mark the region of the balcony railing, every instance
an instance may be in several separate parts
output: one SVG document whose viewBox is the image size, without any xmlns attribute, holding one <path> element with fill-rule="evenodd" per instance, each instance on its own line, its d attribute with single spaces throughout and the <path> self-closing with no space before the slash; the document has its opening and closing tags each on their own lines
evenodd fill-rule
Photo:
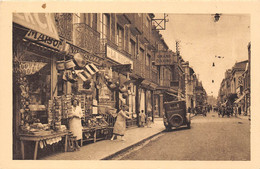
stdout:
<svg viewBox="0 0 260 169">
<path fill-rule="evenodd" d="M 137 59 L 133 59 L 134 61 L 133 73 L 139 76 L 144 77 L 143 65 L 141 61 Z"/>
<path fill-rule="evenodd" d="M 76 42 L 75 44 L 80 47 L 85 49 L 93 53 L 100 53 L 100 33 L 94 30 L 86 24 L 84 23 L 76 23 L 78 24 L 74 24 L 75 30 L 75 36 Z"/>
<path fill-rule="evenodd" d="M 107 39 L 100 39 L 100 51 L 101 53 L 105 53 L 106 51 L 106 45 L 108 45 L 113 48 L 116 49 L 117 49 L 117 45 L 111 41 Z"/>
<path fill-rule="evenodd" d="M 72 41 L 73 24 L 72 22 L 73 14 L 71 13 L 55 13 L 54 15 L 55 19 L 55 23 L 56 23 L 59 36 L 60 36 L 66 39 L 67 40 Z"/>
<path fill-rule="evenodd" d="M 118 51 L 124 55 L 130 58 L 131 58 L 131 54 L 130 54 L 124 50 L 121 46 L 120 44 L 118 47 L 118 45 L 107 39 L 100 39 L 100 51 L 101 53 L 105 53 L 106 51 L 106 45 L 107 45 Z"/>
<path fill-rule="evenodd" d="M 129 19 L 131 23 L 130 25 L 130 29 L 132 32 L 133 33 L 136 35 L 141 34 L 143 30 L 142 29 L 142 17 L 135 13 L 126 13 L 125 16 Z"/>
<path fill-rule="evenodd" d="M 144 67 L 145 69 L 144 68 L 145 71 L 144 72 L 145 78 L 150 80 L 150 67 L 145 65 Z"/>
<path fill-rule="evenodd" d="M 158 72 L 153 70 L 151 72 L 151 81 L 157 84 L 158 84 Z"/>
</svg>

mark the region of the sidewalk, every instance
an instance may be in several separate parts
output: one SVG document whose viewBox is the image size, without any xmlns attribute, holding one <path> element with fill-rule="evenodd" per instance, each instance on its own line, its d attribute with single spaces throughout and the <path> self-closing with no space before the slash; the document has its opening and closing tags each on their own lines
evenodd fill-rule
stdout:
<svg viewBox="0 0 260 169">
<path fill-rule="evenodd" d="M 242 115 L 237 115 L 237 118 L 242 119 L 244 119 L 249 120 L 249 116 L 247 115 L 248 116 Z"/>
<path fill-rule="evenodd" d="M 142 128 L 131 128 L 126 130 L 125 137 L 126 141 L 114 140 L 115 141 L 107 140 L 97 141 L 96 143 L 92 143 L 85 145 L 81 147 L 80 151 L 70 152 L 65 152 L 53 154 L 49 156 L 39 159 L 42 160 L 98 160 L 105 159 L 109 157 L 114 155 L 119 152 L 128 149 L 142 141 L 162 132 L 165 128 L 163 124 L 163 122 L 161 118 L 156 118 L 154 122 L 154 123 L 151 124 L 151 128 L 144 127 Z"/>
</svg>

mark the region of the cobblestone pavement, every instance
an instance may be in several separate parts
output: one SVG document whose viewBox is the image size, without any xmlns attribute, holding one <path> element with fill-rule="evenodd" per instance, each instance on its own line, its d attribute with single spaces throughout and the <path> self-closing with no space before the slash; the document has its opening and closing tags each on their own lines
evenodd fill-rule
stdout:
<svg viewBox="0 0 260 169">
<path fill-rule="evenodd" d="M 227 118 L 229 117 L 218 117 L 217 113 L 210 112 L 207 117 L 199 116 L 194 116 L 191 125 L 191 129 L 183 129 L 173 130 L 169 132 L 165 132 L 163 136 L 151 141 L 143 147 L 133 152 L 128 153 L 120 160 L 235 160 L 233 161 L 240 160 L 245 161 L 250 160 L 250 122 L 247 117 L 238 117 L 240 118 L 233 117 Z"/>
</svg>

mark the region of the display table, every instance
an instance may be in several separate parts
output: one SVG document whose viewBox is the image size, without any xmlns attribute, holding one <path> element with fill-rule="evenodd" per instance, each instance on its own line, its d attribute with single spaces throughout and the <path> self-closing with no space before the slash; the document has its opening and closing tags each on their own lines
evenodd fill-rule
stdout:
<svg viewBox="0 0 260 169">
<path fill-rule="evenodd" d="M 92 139 L 94 143 L 98 140 L 104 139 L 108 139 L 109 138 L 109 134 L 112 133 L 113 127 L 85 127 L 82 129 L 82 133 L 81 146 L 82 146 L 84 141 L 92 141 Z"/>
<path fill-rule="evenodd" d="M 58 137 L 65 137 L 65 153 L 67 150 L 67 141 L 69 132 L 67 131 L 63 132 L 56 132 L 46 135 L 42 136 L 38 135 L 26 134 L 20 134 L 21 147 L 22 159 L 26 158 L 25 157 L 24 150 L 24 141 L 31 141 L 35 142 L 34 155 L 34 160 L 38 159 L 37 158 L 37 153 L 38 149 L 39 141 L 42 141 Z"/>
</svg>

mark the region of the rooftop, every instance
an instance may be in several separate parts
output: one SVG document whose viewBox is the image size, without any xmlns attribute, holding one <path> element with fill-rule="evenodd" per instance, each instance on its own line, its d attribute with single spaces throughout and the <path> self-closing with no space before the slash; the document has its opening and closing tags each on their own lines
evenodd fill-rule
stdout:
<svg viewBox="0 0 260 169">
<path fill-rule="evenodd" d="M 235 63 L 235 64 L 232 68 L 232 72 L 237 71 L 235 70 L 240 70 L 244 71 L 246 68 L 246 66 L 248 62 L 248 60 L 244 60 L 246 61 L 243 61 Z"/>
</svg>

